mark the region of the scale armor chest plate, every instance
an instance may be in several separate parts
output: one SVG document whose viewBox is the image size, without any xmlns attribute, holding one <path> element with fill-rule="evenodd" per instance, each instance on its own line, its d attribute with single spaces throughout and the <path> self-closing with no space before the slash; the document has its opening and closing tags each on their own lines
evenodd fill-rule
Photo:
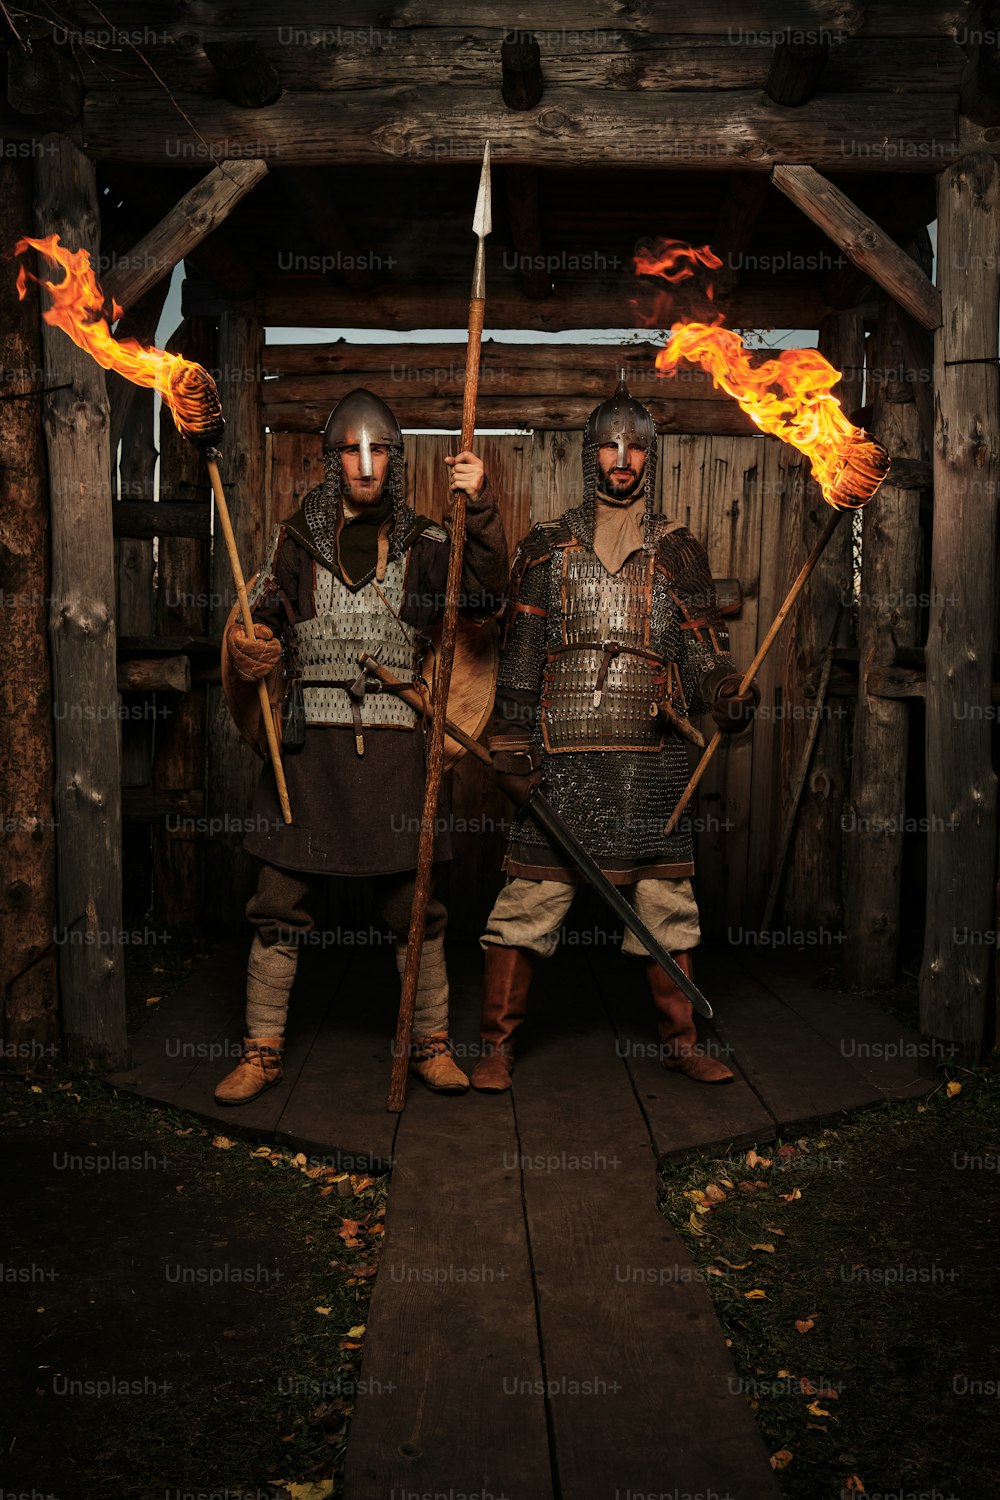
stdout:
<svg viewBox="0 0 1000 1500">
<path fill-rule="evenodd" d="M 415 668 L 413 643 L 398 620 L 394 618 L 370 585 L 352 593 L 329 569 L 316 565 L 315 617 L 293 626 L 302 684 L 306 724 L 355 726 L 351 699 L 345 687 L 331 684 L 356 681 L 360 672 L 357 658 L 360 652 L 379 653 L 380 662 L 408 684 L 412 679 Z M 358 700 L 363 728 L 415 728 L 416 712 L 392 692 L 381 690 L 378 683 L 368 678 L 363 698 Z M 400 612 L 404 598 L 406 555 L 389 563 L 380 587 L 396 614 Z"/>
<path fill-rule="evenodd" d="M 655 705 L 668 694 L 675 696 L 680 685 L 676 665 L 680 644 L 676 613 L 650 552 L 635 553 L 615 575 L 608 572 L 590 549 L 576 543 L 554 549 L 550 575 L 549 637 L 541 703 L 542 742 L 549 753 L 630 749 L 658 753 L 665 745 Z"/>
</svg>

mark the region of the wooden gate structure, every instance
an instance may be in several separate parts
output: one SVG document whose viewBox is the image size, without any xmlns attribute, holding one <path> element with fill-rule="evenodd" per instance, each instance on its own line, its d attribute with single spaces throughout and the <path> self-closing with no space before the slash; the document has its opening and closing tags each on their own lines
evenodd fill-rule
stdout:
<svg viewBox="0 0 1000 1500">
<path fill-rule="evenodd" d="M 318 432 L 335 399 L 358 383 L 380 390 L 408 429 L 456 425 L 463 368 L 461 345 L 373 343 L 345 330 L 448 330 L 465 326 L 470 212 L 485 137 L 495 162 L 487 329 L 520 331 L 523 341 L 485 346 L 480 427 L 519 431 L 480 442 L 508 500 L 511 537 L 575 500 L 581 426 L 623 362 L 661 430 L 660 503 L 705 540 L 717 576 L 739 581 L 743 602 L 731 622 L 736 655 L 746 661 L 826 518 L 798 454 L 762 437 L 699 371 L 668 384 L 652 374 L 652 332 L 709 312 L 737 329 L 817 329 L 819 346 L 840 370 L 843 408 L 887 442 L 894 472 L 857 527 L 844 522 L 762 676 L 763 709 L 752 738 L 732 745 L 699 798 L 701 896 L 712 931 L 722 935 L 759 923 L 827 661 L 829 685 L 802 793 L 775 923 L 804 942 L 834 932 L 846 980 L 872 988 L 897 981 L 901 943 L 922 935 L 921 1030 L 975 1056 L 987 1041 L 995 1010 L 997 819 L 994 765 L 1000 260 L 1000 6 L 949 0 L 816 0 L 617 5 L 580 0 L 552 8 L 381 3 L 299 4 L 290 20 L 258 1 L 184 0 L 160 7 L 81 0 L 66 25 L 6 6 L 1 173 L 0 584 L 7 649 L 0 715 L 4 832 L 0 871 L 5 1056 L 17 1058 L 61 1039 L 74 1058 L 124 1061 L 123 942 L 134 928 L 190 924 L 246 881 L 238 840 L 256 767 L 238 748 L 218 692 L 217 641 L 232 593 L 201 462 L 139 391 L 101 370 L 13 292 L 15 240 L 49 232 L 91 252 L 106 294 L 127 309 L 115 332 L 151 340 L 173 268 L 184 261 L 183 320 L 171 344 L 215 372 L 227 420 L 223 468 L 245 567 L 256 566 L 269 524 L 318 479 Z M 631 268 L 637 245 L 661 236 L 711 245 L 723 260 L 711 303 L 694 282 L 669 301 Z M 495 882 L 498 839 L 476 829 L 460 848 L 455 911 L 474 923 Z M 423 508 L 434 508 L 443 438 L 410 439 L 410 477 Z M 532 332 L 648 328 L 649 337 L 623 346 L 530 342 Z M 500 818 L 500 806 L 468 765 L 459 772 L 459 805 Z M 332 329 L 327 345 L 289 344 L 266 330 Z M 936 275 L 926 228 L 937 220 Z"/>
</svg>

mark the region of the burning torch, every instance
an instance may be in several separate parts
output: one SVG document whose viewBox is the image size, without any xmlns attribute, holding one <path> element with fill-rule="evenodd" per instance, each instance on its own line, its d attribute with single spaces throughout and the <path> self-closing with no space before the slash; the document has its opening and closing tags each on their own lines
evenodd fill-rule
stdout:
<svg viewBox="0 0 1000 1500">
<path fill-rule="evenodd" d="M 785 350 L 756 364 L 738 334 L 716 322 L 679 321 L 670 328 L 670 342 L 656 354 L 656 370 L 665 377 L 673 374 L 682 360 L 699 364 L 709 373 L 716 388 L 730 395 L 761 430 L 787 441 L 810 460 L 813 476 L 833 511 L 742 678 L 735 697 L 745 694 L 844 513 L 860 509 L 872 499 L 890 469 L 889 453 L 870 433 L 851 424 L 831 390 L 842 376 L 816 349 Z M 654 248 L 644 249 L 633 262 L 637 274 L 656 277 L 674 284 L 692 277 L 697 264 L 717 270 L 723 262 L 707 245 L 698 249 L 681 241 L 665 240 Z M 670 836 L 725 735 L 715 731 L 664 829 Z M 712 301 L 711 286 L 704 293 Z"/>
<path fill-rule="evenodd" d="M 205 457 L 216 508 L 225 541 L 246 635 L 253 640 L 254 628 L 245 583 L 218 466 L 224 418 L 215 383 L 205 368 L 177 354 L 142 346 L 135 340 L 114 340 L 104 312 L 104 296 L 91 267 L 89 253 L 84 249 L 74 252 L 61 245 L 58 233 L 39 239 L 24 237 L 15 245 L 15 255 L 33 248 L 65 271 L 63 281 L 55 283 L 35 276 L 22 265 L 17 276 L 19 298 L 25 298 L 29 279 L 44 287 L 50 296 L 50 306 L 41 314 L 47 323 L 60 328 L 102 367 L 114 370 L 137 385 L 157 390 L 171 412 L 178 431 Z M 258 684 L 260 707 L 284 821 L 291 824 L 292 816 L 266 684 L 262 679 Z M 113 321 L 121 317 L 122 308 L 113 300 L 111 311 Z"/>
</svg>

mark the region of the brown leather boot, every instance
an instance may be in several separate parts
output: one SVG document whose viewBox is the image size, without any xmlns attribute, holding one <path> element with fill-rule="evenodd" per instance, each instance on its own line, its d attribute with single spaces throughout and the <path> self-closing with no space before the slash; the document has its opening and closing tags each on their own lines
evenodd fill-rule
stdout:
<svg viewBox="0 0 1000 1500">
<path fill-rule="evenodd" d="M 675 981 L 652 959 L 647 964 L 647 974 L 653 999 L 662 1018 L 659 1024 L 659 1032 L 663 1050 L 663 1065 L 671 1070 L 681 1072 L 698 1082 L 714 1084 L 729 1083 L 735 1076 L 723 1063 L 707 1055 L 697 1044 L 692 1005 Z M 689 979 L 692 975 L 691 951 L 680 951 L 671 955 Z"/>
<path fill-rule="evenodd" d="M 281 1059 L 283 1043 L 283 1037 L 255 1038 L 244 1039 L 242 1056 L 238 1064 L 217 1086 L 214 1096 L 217 1105 L 235 1106 L 247 1103 L 281 1081 L 282 1075 Z"/>
<path fill-rule="evenodd" d="M 470 1081 L 454 1061 L 451 1042 L 447 1032 L 441 1031 L 411 1039 L 410 1069 L 431 1091 L 448 1094 L 457 1094 L 467 1092 Z"/>
<path fill-rule="evenodd" d="M 536 957 L 529 949 L 491 945 L 486 948 L 483 999 L 481 1013 L 481 1031 L 483 1054 L 471 1077 L 472 1087 L 478 1091 L 503 1092 L 510 1088 L 514 1062 L 511 1035 L 525 1018 L 527 998 Z"/>
</svg>

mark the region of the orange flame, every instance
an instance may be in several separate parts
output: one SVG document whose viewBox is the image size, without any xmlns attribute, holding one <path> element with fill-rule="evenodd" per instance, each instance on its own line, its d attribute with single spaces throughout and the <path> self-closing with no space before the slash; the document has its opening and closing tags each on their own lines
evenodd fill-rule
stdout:
<svg viewBox="0 0 1000 1500">
<path fill-rule="evenodd" d="M 694 321 L 673 323 L 669 343 L 656 354 L 656 370 L 665 376 L 673 375 L 682 359 L 700 365 L 710 374 L 715 387 L 729 394 L 761 430 L 779 437 L 806 455 L 826 501 L 838 509 L 856 509 L 868 502 L 889 470 L 888 453 L 872 436 L 849 422 L 832 390 L 842 376 L 816 349 L 785 350 L 755 365 L 738 334 L 721 326 L 721 320 L 714 325 Z M 668 239 L 654 251 L 643 250 L 634 259 L 635 272 L 675 281 L 694 274 L 689 263 L 677 274 L 675 267 L 684 260 L 717 268 L 723 263 L 707 246 L 699 250 Z"/>
<path fill-rule="evenodd" d="M 29 280 L 46 289 L 52 302 L 42 315 L 46 323 L 59 328 L 105 369 L 114 370 L 132 383 L 157 390 L 170 409 L 178 429 L 187 437 L 204 429 L 207 403 L 218 407 L 214 381 L 202 367 L 182 356 L 153 347 L 145 348 L 135 339 L 116 340 L 112 335 L 104 312 L 105 298 L 94 274 L 87 249 L 73 251 L 60 244 L 60 236 L 55 233 L 40 239 L 22 237 L 15 246 L 15 255 L 33 248 L 63 269 L 63 280 L 56 282 L 37 277 L 22 264 L 17 277 L 18 296 L 24 300 Z M 112 318 L 117 321 L 124 310 L 112 299 Z"/>
</svg>

